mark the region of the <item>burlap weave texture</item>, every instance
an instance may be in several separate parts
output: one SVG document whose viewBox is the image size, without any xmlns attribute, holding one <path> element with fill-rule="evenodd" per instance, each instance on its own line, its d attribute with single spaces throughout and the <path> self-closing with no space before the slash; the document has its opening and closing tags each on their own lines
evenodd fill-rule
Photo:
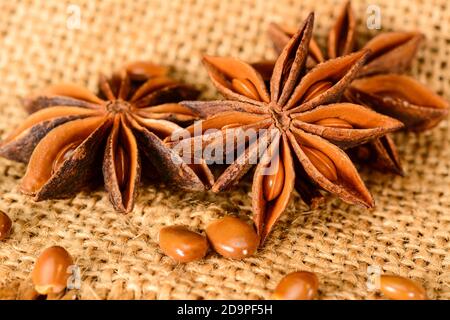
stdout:
<svg viewBox="0 0 450 320">
<path fill-rule="evenodd" d="M 56 244 L 64 246 L 73 255 L 82 272 L 82 287 L 76 294 L 81 298 L 119 299 L 229 299 L 268 298 L 282 275 L 295 270 L 315 271 L 320 279 L 320 299 L 355 299 L 376 297 L 367 287 L 369 272 L 375 270 L 409 277 L 423 283 L 431 298 L 450 299 L 450 174 L 450 139 L 448 121 L 444 121 L 438 128 L 423 134 L 400 133 L 396 136 L 406 173 L 404 178 L 362 169 L 361 173 L 376 201 L 377 209 L 367 210 L 330 198 L 326 205 L 311 212 L 296 196 L 264 247 L 255 256 L 242 261 L 230 261 L 212 253 L 201 262 L 177 265 L 158 250 L 157 237 L 160 227 L 173 224 L 185 224 L 201 232 L 209 222 L 228 213 L 250 218 L 251 211 L 249 178 L 232 192 L 219 194 L 191 194 L 161 186 L 144 185 L 133 213 L 123 216 L 113 210 L 103 189 L 90 193 L 82 193 L 72 199 L 37 203 L 19 193 L 18 184 L 25 171 L 24 165 L 0 159 L 0 210 L 7 211 L 14 222 L 13 234 L 0 244 L 0 298 L 21 298 L 21 288 L 28 279 L 36 257 L 46 247 Z M 275 57 L 265 31 L 270 20 L 298 23 L 312 10 L 316 11 L 316 33 L 322 43 L 342 1 L 252 0 L 68 1 L 16 1 L 0 0 L 0 137 L 4 136 L 27 116 L 20 106 L 20 97 L 51 83 L 76 82 L 95 90 L 99 71 L 108 73 L 128 61 L 146 59 L 173 67 L 175 77 L 204 89 L 204 98 L 218 98 L 200 62 L 201 54 L 229 55 L 252 61 Z M 420 80 L 450 100 L 450 3 L 446 0 L 354 1 L 355 11 L 360 18 L 359 33 L 368 36 L 380 31 L 367 31 L 364 21 L 368 4 L 380 5 L 383 30 L 422 30 L 427 38 L 411 71 Z"/>
</svg>

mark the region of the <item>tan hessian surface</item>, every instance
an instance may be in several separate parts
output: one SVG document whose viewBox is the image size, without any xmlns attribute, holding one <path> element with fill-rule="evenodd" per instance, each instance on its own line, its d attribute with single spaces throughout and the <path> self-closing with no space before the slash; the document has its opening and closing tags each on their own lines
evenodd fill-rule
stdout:
<svg viewBox="0 0 450 320">
<path fill-rule="evenodd" d="M 250 179 L 232 192 L 217 195 L 180 192 L 163 186 L 144 186 L 133 213 L 125 216 L 114 212 L 103 189 L 89 194 L 83 193 L 69 200 L 36 203 L 19 193 L 18 184 L 26 168 L 22 165 L 0 158 L 0 209 L 8 212 L 14 223 L 14 229 L 10 238 L 0 244 L 0 297 L 20 297 L 38 254 L 48 246 L 56 244 L 66 247 L 81 268 L 82 286 L 76 293 L 80 298 L 189 299 L 227 299 L 268 298 L 282 276 L 294 270 L 314 271 L 320 276 L 320 299 L 355 299 L 376 297 L 367 289 L 368 267 L 408 277 L 423 283 L 430 298 L 450 299 L 449 251 L 450 227 L 450 131 L 447 119 L 435 130 L 419 135 L 403 133 L 395 135 L 406 172 L 404 179 L 363 169 L 361 174 L 375 197 L 377 207 L 372 211 L 349 205 L 330 197 L 329 202 L 319 210 L 309 211 L 296 196 L 264 247 L 255 256 L 244 261 L 230 261 L 211 253 L 201 262 L 178 266 L 158 250 L 157 237 L 160 227 L 176 223 L 189 225 L 193 230 L 203 230 L 210 221 L 228 214 L 251 215 Z M 266 31 L 269 21 L 299 22 L 312 10 L 316 11 L 316 32 L 322 42 L 341 1 L 272 0 L 262 1 L 239 0 L 81 1 L 12 1 L 0 0 L 0 134 L 1 138 L 25 118 L 18 98 L 51 83 L 75 82 L 95 89 L 99 71 L 108 72 L 130 60 L 145 59 L 175 67 L 175 77 L 196 85 L 205 91 L 205 98 L 217 97 L 200 62 L 201 53 L 234 56 L 253 61 L 274 56 Z M 402 30 L 419 29 L 428 36 L 411 72 L 433 89 L 450 99 L 450 3 L 446 0 L 421 1 L 399 0 L 370 0 L 381 6 L 383 30 Z M 365 21 L 366 1 L 354 1 L 355 12 Z M 76 28 L 77 9 L 68 3 L 79 5 L 81 24 Z M 369 35 L 364 23 L 359 23 L 359 32 Z"/>
</svg>

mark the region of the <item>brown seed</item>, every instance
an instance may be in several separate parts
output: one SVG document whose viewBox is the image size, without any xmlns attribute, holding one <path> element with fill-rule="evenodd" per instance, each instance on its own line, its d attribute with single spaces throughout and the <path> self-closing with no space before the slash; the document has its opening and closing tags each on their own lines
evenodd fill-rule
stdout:
<svg viewBox="0 0 450 320">
<path fill-rule="evenodd" d="M 126 174 L 128 171 L 128 167 L 127 158 L 124 149 L 120 146 L 118 144 L 115 156 L 115 168 L 117 180 L 120 189 L 123 190 L 126 186 L 127 179 L 126 178 Z"/>
<path fill-rule="evenodd" d="M 337 118 L 327 118 L 318 121 L 314 123 L 322 126 L 329 127 L 343 129 L 352 129 L 353 127 L 350 123 L 344 120 Z"/>
<path fill-rule="evenodd" d="M 338 179 L 337 174 L 337 170 L 332 160 L 326 155 L 322 152 L 316 149 L 308 147 L 302 146 L 301 148 L 309 159 L 319 172 L 320 172 L 329 180 L 333 182 Z"/>
<path fill-rule="evenodd" d="M 234 90 L 243 95 L 254 100 L 260 101 L 261 99 L 257 90 L 253 83 L 250 80 L 246 79 L 232 79 L 232 83 L 231 84 Z"/>
<path fill-rule="evenodd" d="M 284 167 L 278 155 L 273 159 L 272 165 L 275 169 L 275 173 L 268 175 L 264 176 L 263 186 L 265 199 L 268 201 L 271 201 L 277 198 L 281 193 L 283 189 L 284 183 Z"/>
<path fill-rule="evenodd" d="M 302 271 L 300 272 L 294 272 L 289 274 L 282 279 L 277 286 L 272 296 L 272 299 L 277 300 L 312 300 L 317 294 L 319 282 L 316 274 L 310 272 Z"/>
<path fill-rule="evenodd" d="M 215 221 L 208 225 L 206 232 L 208 238 L 215 251 L 227 258 L 236 259 L 241 259 L 253 255 L 256 251 L 259 244 L 259 239 L 253 228 L 248 224 L 240 219 L 233 217 L 226 217 Z"/>
<path fill-rule="evenodd" d="M 206 255 L 208 248 L 208 243 L 205 237 L 195 232 L 189 230 L 183 226 L 170 226 L 161 229 L 159 235 L 159 244 L 162 251 L 169 256 L 178 262 L 185 263 L 201 259 Z"/>
<path fill-rule="evenodd" d="M 277 300 L 312 300 L 317 294 L 317 290 L 319 287 L 319 280 L 315 274 L 311 272 L 303 271 L 293 272 L 284 277 L 278 284 L 272 296 L 272 299 Z"/>
<path fill-rule="evenodd" d="M 46 295 L 51 293 L 56 294 L 62 291 L 66 288 L 70 273 L 68 268 L 74 264 L 71 256 L 64 248 L 57 246 L 53 246 L 44 250 L 37 260 L 32 273 L 32 281 L 35 287 L 36 291 L 40 294 Z"/>
<path fill-rule="evenodd" d="M 333 83 L 329 81 L 319 81 L 310 87 L 304 95 L 303 102 L 304 103 L 309 101 L 315 98 L 333 86 Z"/>
<path fill-rule="evenodd" d="M 428 299 L 424 288 L 420 285 L 409 279 L 398 276 L 390 275 L 382 275 L 380 278 L 380 291 L 387 297 L 394 300 L 426 300 Z"/>
<path fill-rule="evenodd" d="M 11 229 L 12 225 L 12 221 L 11 220 L 7 214 L 1 211 L 0 212 L 0 240 L 3 240 L 9 236 Z"/>
<path fill-rule="evenodd" d="M 52 174 L 56 172 L 66 160 L 67 160 L 72 156 L 74 152 L 77 148 L 82 142 L 83 141 L 75 141 L 77 142 L 70 143 L 59 152 L 53 163 L 52 170 Z"/>
<path fill-rule="evenodd" d="M 153 77 L 159 76 L 163 76 L 167 74 L 168 70 L 167 68 L 162 66 L 156 65 L 150 62 L 144 61 L 136 61 L 126 66 L 126 70 L 131 79 L 140 81 L 146 80 Z"/>
<path fill-rule="evenodd" d="M 223 130 L 233 129 L 239 127 L 243 126 L 241 125 L 243 124 L 236 123 L 233 123 L 226 125 L 221 128 Z"/>
</svg>

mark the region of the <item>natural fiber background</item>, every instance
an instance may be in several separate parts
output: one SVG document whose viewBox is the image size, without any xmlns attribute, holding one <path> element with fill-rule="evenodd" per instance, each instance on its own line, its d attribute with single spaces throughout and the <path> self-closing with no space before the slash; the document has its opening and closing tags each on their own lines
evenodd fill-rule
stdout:
<svg viewBox="0 0 450 320">
<path fill-rule="evenodd" d="M 396 136 L 407 174 L 402 178 L 361 169 L 362 175 L 377 202 L 377 208 L 371 211 L 348 205 L 332 199 L 319 210 L 309 211 L 296 196 L 264 248 L 255 256 L 244 261 L 230 261 L 212 253 L 202 261 L 183 265 L 176 264 L 158 250 L 157 237 L 160 227 L 177 223 L 202 231 L 209 222 L 227 214 L 251 216 L 249 180 L 233 192 L 220 194 L 191 194 L 170 189 L 164 186 L 144 186 L 134 212 L 126 216 L 114 212 L 103 189 L 89 194 L 83 193 L 70 200 L 35 203 L 19 193 L 17 186 L 26 169 L 23 165 L 0 159 L 0 210 L 8 212 L 14 223 L 13 234 L 0 244 L 0 292 L 3 298 L 21 297 L 37 255 L 48 246 L 58 244 L 68 249 L 82 269 L 82 288 L 74 294 L 81 298 L 190 299 L 267 299 L 282 276 L 294 270 L 310 270 L 318 273 L 320 280 L 320 299 L 355 299 L 377 297 L 367 290 L 368 267 L 380 267 L 383 272 L 406 276 L 423 283 L 431 298 L 450 299 L 449 249 L 450 227 L 450 141 L 448 120 L 437 128 L 421 135 L 401 133 Z M 21 109 L 19 97 L 51 83 L 69 81 L 87 85 L 94 90 L 99 70 L 108 72 L 129 60 L 146 59 L 174 67 L 176 77 L 199 86 L 210 99 L 215 93 L 200 62 L 201 53 L 235 56 L 252 61 L 274 57 L 266 32 L 267 24 L 275 19 L 297 24 L 311 9 L 316 11 L 316 34 L 324 36 L 333 20 L 340 1 L 273 0 L 267 1 L 233 0 L 87 1 L 16 1 L 0 0 L 0 132 L 1 138 L 27 116 Z M 402 30 L 419 29 L 428 36 L 411 73 L 448 99 L 450 94 L 450 3 L 446 0 L 380 0 L 376 1 L 354 1 L 355 12 L 364 20 L 368 3 L 381 5 L 383 30 Z M 69 4 L 79 5 L 81 15 L 81 28 L 69 28 L 76 15 Z M 364 22 L 358 29 L 363 34 L 369 34 Z"/>
</svg>

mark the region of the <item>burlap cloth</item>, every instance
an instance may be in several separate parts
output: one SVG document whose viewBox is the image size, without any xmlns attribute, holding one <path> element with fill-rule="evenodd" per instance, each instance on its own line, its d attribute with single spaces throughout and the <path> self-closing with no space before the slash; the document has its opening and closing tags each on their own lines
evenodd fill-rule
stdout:
<svg viewBox="0 0 450 320">
<path fill-rule="evenodd" d="M 320 276 L 320 299 L 354 299 L 375 297 L 366 284 L 371 272 L 381 271 L 409 277 L 423 283 L 431 298 L 450 299 L 449 251 L 450 197 L 450 145 L 448 120 L 437 128 L 421 135 L 402 133 L 395 135 L 407 175 L 403 178 L 362 169 L 361 174 L 375 197 L 377 206 L 375 210 L 367 210 L 332 199 L 319 210 L 310 211 L 296 196 L 264 247 L 255 256 L 244 261 L 230 261 L 212 253 L 201 262 L 181 265 L 174 263 L 159 250 L 157 240 L 158 231 L 163 226 L 178 223 L 202 231 L 209 222 L 226 214 L 251 215 L 250 178 L 232 192 L 219 194 L 193 194 L 177 191 L 164 186 L 143 186 L 133 214 L 121 215 L 113 210 L 103 189 L 89 194 L 83 193 L 69 200 L 36 203 L 19 193 L 17 186 L 26 169 L 23 165 L 0 159 L 0 210 L 6 211 L 14 221 L 14 230 L 9 239 L 0 243 L 0 294 L 5 298 L 21 297 L 20 289 L 29 278 L 35 259 L 44 248 L 58 243 L 71 252 L 82 271 L 82 287 L 77 293 L 80 298 L 189 299 L 267 299 L 282 276 L 294 270 L 311 270 Z M 273 0 L 269 1 L 216 0 L 104 1 L 14 1 L 0 0 L 0 133 L 2 137 L 25 118 L 18 98 L 47 84 L 68 81 L 84 84 L 95 90 L 99 71 L 108 72 L 129 60 L 146 59 L 174 67 L 176 77 L 200 87 L 210 99 L 216 95 L 200 62 L 201 53 L 235 56 L 252 61 L 274 57 L 266 31 L 269 21 L 300 22 L 310 10 L 316 10 L 316 33 L 324 36 L 332 22 L 340 1 Z M 450 4 L 447 0 L 421 1 L 397 0 L 354 1 L 355 12 L 364 19 L 367 4 L 379 4 L 382 10 L 382 25 L 385 30 L 419 29 L 428 36 L 411 73 L 446 97 L 450 99 Z M 79 5 L 81 24 L 76 28 L 77 8 L 69 4 Z M 369 35 L 364 23 L 359 23 L 359 32 Z"/>
</svg>

